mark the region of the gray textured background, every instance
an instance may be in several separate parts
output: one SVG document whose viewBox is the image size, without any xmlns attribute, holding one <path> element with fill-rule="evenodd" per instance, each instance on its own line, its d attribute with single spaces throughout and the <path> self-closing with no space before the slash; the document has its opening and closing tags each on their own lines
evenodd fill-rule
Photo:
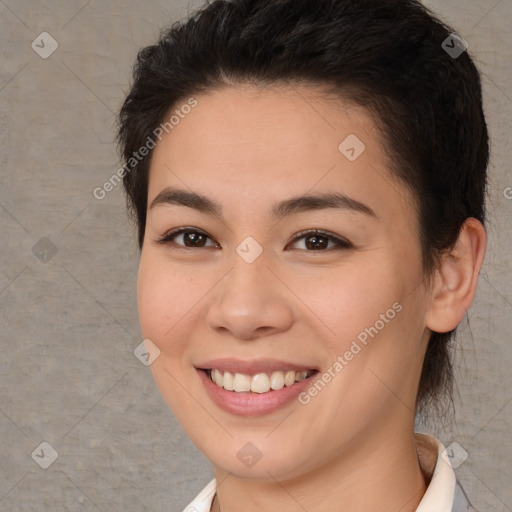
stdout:
<svg viewBox="0 0 512 512">
<path fill-rule="evenodd" d="M 181 511 L 212 476 L 209 464 L 188 439 L 161 398 L 149 370 L 136 359 L 132 352 L 141 341 L 136 312 L 136 275 L 138 258 L 133 229 L 128 225 L 120 186 L 99 201 L 91 193 L 119 168 L 114 143 L 115 116 L 130 82 L 132 63 L 139 48 L 155 41 L 161 28 L 182 17 L 201 2 L 142 0 L 0 0 L 0 328 L 0 511 Z M 427 3 L 464 36 L 484 76 L 485 107 L 492 139 L 492 159 L 489 198 L 490 244 L 475 304 L 460 331 L 456 364 L 460 399 L 457 406 L 457 424 L 432 431 L 460 457 L 464 449 L 469 457 L 455 470 L 479 511 L 512 511 L 512 489 L 510 483 L 512 404 L 511 284 L 512 206 L 512 177 L 509 158 L 512 111 L 512 0 L 432 0 Z M 49 32 L 60 47 L 44 60 L 30 45 L 43 32 Z M 48 448 L 31 455 L 41 442 L 47 442 L 59 453 L 56 461 L 45 470 L 37 464 L 48 457 Z"/>
</svg>

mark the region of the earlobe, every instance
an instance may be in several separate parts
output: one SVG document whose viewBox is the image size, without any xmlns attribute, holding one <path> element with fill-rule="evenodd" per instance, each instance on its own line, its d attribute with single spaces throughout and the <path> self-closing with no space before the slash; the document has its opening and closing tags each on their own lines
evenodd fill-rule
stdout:
<svg viewBox="0 0 512 512">
<path fill-rule="evenodd" d="M 487 237 L 484 226 L 474 218 L 467 218 L 462 227 L 457 242 L 451 251 L 443 256 L 439 267 L 435 272 L 435 277 L 431 292 L 431 302 L 426 315 L 426 327 L 435 332 L 448 332 L 456 328 L 471 305 L 475 296 L 478 277 L 483 263 L 487 244 Z"/>
</svg>

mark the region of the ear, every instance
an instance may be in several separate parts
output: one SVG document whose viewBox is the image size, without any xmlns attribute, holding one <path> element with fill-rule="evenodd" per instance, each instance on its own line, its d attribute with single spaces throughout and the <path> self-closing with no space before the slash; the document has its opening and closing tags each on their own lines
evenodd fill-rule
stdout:
<svg viewBox="0 0 512 512">
<path fill-rule="evenodd" d="M 487 243 L 487 237 L 484 226 L 476 218 L 467 218 L 463 225 L 456 243 L 453 249 L 443 256 L 439 267 L 435 272 L 431 293 L 431 301 L 426 313 L 426 327 L 432 331 L 441 333 L 450 331 L 456 328 L 466 313 L 473 301 L 476 291 L 477 282 L 485 254 Z"/>
</svg>

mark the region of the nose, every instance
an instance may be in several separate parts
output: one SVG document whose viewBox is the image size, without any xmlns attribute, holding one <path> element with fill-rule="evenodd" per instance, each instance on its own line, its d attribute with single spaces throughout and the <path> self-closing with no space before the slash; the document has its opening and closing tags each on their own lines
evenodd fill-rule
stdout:
<svg viewBox="0 0 512 512">
<path fill-rule="evenodd" d="M 294 311 L 290 302 L 290 292 L 268 265 L 266 258 L 262 255 L 254 262 L 248 263 L 235 254 L 232 268 L 215 288 L 214 294 L 208 310 L 207 321 L 209 327 L 223 334 L 229 333 L 232 337 L 248 341 L 286 331 L 290 328 L 293 322 Z"/>
</svg>

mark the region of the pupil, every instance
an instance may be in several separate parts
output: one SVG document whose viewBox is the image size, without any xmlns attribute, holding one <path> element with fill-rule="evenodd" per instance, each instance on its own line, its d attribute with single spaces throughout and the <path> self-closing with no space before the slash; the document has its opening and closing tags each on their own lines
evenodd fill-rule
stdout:
<svg viewBox="0 0 512 512">
<path fill-rule="evenodd" d="M 195 247 L 202 247 L 202 244 L 200 244 L 201 240 L 203 237 L 203 235 L 199 233 L 186 233 L 185 236 L 185 242 L 187 246 L 187 240 L 192 242 L 192 246 Z"/>
<path fill-rule="evenodd" d="M 328 241 L 326 237 L 319 236 L 315 235 L 311 236 L 309 236 L 306 240 L 306 245 L 308 249 L 317 249 L 321 248 L 322 249 L 327 247 L 328 243 Z M 312 244 L 310 241 L 313 240 Z"/>
</svg>

